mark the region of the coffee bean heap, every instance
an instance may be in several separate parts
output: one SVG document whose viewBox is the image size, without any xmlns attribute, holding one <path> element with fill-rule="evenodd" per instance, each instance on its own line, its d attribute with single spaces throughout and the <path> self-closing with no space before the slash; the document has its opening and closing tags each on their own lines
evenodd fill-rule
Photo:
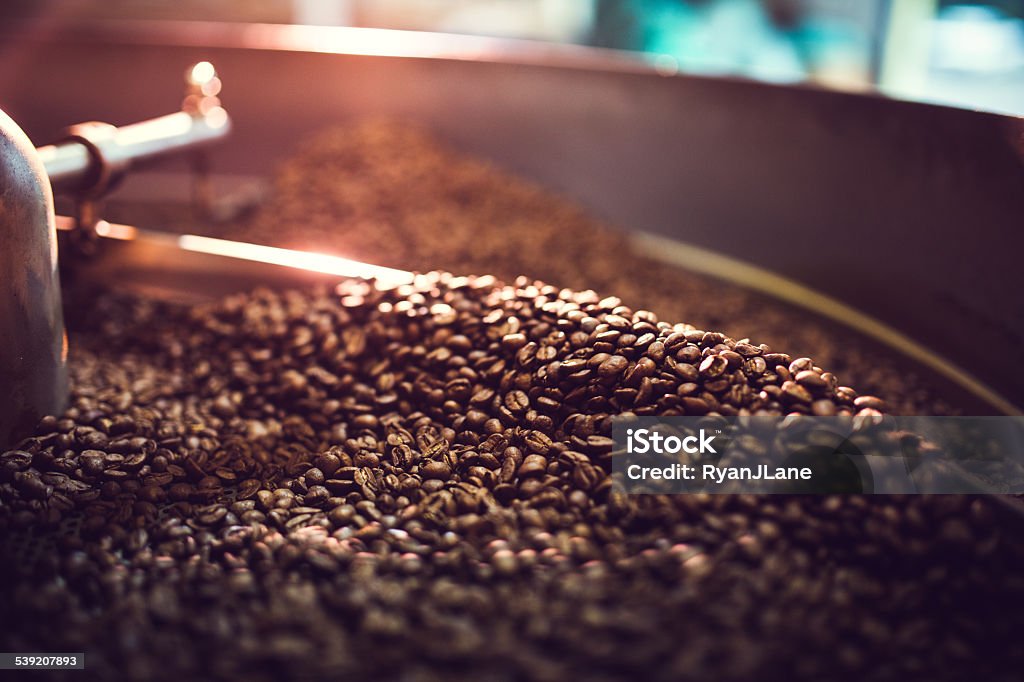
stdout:
<svg viewBox="0 0 1024 682">
<path fill-rule="evenodd" d="M 748 289 L 662 263 L 635 252 L 627 236 L 596 219 L 573 202 L 473 156 L 449 148 L 434 135 L 408 122 L 361 118 L 314 135 L 277 169 L 272 189 L 250 217 L 217 227 L 199 219 L 207 234 L 292 248 L 328 251 L 373 263 L 416 271 L 438 268 L 460 274 L 489 274 L 511 281 L 522 274 L 566 287 L 614 293 L 631 306 L 655 311 L 664 319 L 685 320 L 701 328 L 754 338 L 799 355 L 811 356 L 862 389 L 884 397 L 895 414 L 982 414 L 987 406 L 972 404 L 969 397 L 911 369 L 905 358 L 847 328 Z M 112 204 L 110 219 L 169 230 L 196 231 L 197 218 L 181 206 Z"/>
<path fill-rule="evenodd" d="M 368 119 L 352 121 L 313 136 L 277 170 L 272 192 L 250 220 L 225 228 L 231 238 L 303 249 L 328 249 L 364 261 L 415 271 L 441 269 L 460 274 L 489 274 L 511 281 L 521 275 L 580 290 L 589 289 L 616 295 L 633 307 L 655 311 L 664 319 L 681 320 L 739 338 L 748 336 L 795 354 L 811 356 L 861 389 L 884 397 L 895 414 L 957 415 L 961 391 L 934 385 L 910 368 L 906 359 L 847 328 L 748 289 L 665 264 L 636 253 L 626 234 L 594 218 L 576 203 L 479 159 L 448 147 L 434 135 L 407 122 Z M 761 229 L 754 225 L 737 228 L 737 239 L 744 230 Z M 970 405 L 967 414 L 979 414 L 978 406 Z M 686 240 L 684 225 L 677 233 Z"/>
<path fill-rule="evenodd" d="M 860 395 L 810 360 L 629 308 L 619 300 L 518 279 L 514 285 L 436 273 L 384 292 L 360 282 L 344 282 L 337 292 L 254 292 L 207 306 L 181 307 L 107 293 L 70 310 L 73 388 L 69 409 L 40 423 L 36 434 L 0 456 L 0 526 L 8 547 L 2 567 L 0 648 L 9 651 L 85 651 L 88 669 L 105 678 L 265 680 L 335 676 L 402 680 L 727 679 L 798 677 L 809 679 L 953 679 L 969 672 L 991 680 L 1019 666 L 1024 544 L 1016 518 L 986 497 L 886 497 L 626 496 L 609 490 L 610 417 L 619 414 L 878 414 L 886 408 L 877 397 Z"/>
</svg>

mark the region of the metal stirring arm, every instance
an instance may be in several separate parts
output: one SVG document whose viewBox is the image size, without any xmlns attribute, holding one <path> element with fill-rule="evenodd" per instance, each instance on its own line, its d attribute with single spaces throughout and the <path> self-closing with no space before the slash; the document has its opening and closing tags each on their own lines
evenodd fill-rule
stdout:
<svg viewBox="0 0 1024 682">
<path fill-rule="evenodd" d="M 54 192 L 72 194 L 83 200 L 98 198 L 113 189 L 126 172 L 159 158 L 201 148 L 225 137 L 231 129 L 230 118 L 218 99 L 221 82 L 210 62 L 199 62 L 186 71 L 186 94 L 181 111 L 130 125 L 118 127 L 105 123 L 91 122 L 71 126 L 67 131 L 68 137 L 59 143 L 38 148 L 37 152 L 44 166 Z"/>
</svg>

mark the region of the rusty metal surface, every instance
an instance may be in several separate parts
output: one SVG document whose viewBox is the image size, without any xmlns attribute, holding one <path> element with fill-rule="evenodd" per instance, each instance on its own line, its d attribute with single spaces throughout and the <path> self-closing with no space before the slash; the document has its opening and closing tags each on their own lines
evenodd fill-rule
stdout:
<svg viewBox="0 0 1024 682">
<path fill-rule="evenodd" d="M 29 141 L 9 117 L 0 110 L 0 447 L 26 435 L 43 415 L 59 412 L 67 398 L 66 349 L 57 266 L 56 242 L 51 194 L 41 165 Z"/>
<path fill-rule="evenodd" d="M 394 35 L 342 32 L 269 27 L 134 25 L 6 41 L 0 68 L 0 99 L 39 143 L 73 119 L 99 118 L 119 124 L 162 111 L 167 105 L 162 84 L 178 75 L 183 64 L 209 58 L 232 87 L 226 102 L 235 123 L 235 135 L 216 155 L 217 172 L 266 175 L 305 135 L 350 117 L 387 115 L 409 118 L 429 126 L 466 151 L 484 156 L 573 197 L 620 227 L 663 235 L 766 268 L 867 312 L 962 366 L 1018 404 L 1024 394 L 1024 371 L 1018 370 L 1024 339 L 1024 276 L 1018 262 L 1024 247 L 1024 122 L 1018 118 L 809 89 L 662 74 L 640 62 L 598 52 L 588 64 L 586 49 L 562 51 L 516 43 L 424 40 L 401 43 Z"/>
</svg>

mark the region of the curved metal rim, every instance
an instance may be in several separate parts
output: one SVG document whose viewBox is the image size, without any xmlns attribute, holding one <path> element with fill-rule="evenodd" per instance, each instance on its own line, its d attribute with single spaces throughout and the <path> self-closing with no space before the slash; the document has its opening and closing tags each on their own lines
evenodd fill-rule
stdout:
<svg viewBox="0 0 1024 682">
<path fill-rule="evenodd" d="M 687 72 L 669 55 L 537 40 L 386 28 L 177 20 L 92 20 L 71 24 L 51 24 L 8 37 L 31 41 L 52 41 L 57 33 L 61 39 L 139 44 L 315 53 L 361 56 L 491 62 L 670 76 L 739 84 L 747 87 L 784 88 L 815 93 L 823 97 L 865 99 L 924 109 L 950 109 L 967 112 L 975 116 L 991 116 L 1020 124 L 1024 118 L 1001 112 L 979 110 L 948 104 L 901 99 L 877 89 L 849 91 L 828 88 L 809 82 L 775 83 L 729 74 L 706 75 Z"/>
<path fill-rule="evenodd" d="M 885 323 L 842 302 L 774 272 L 725 255 L 680 241 L 646 233 L 640 232 L 629 235 L 631 242 L 637 253 L 664 263 L 717 278 L 770 295 L 774 298 L 803 308 L 849 327 L 869 337 L 925 366 L 964 389 L 980 400 L 1007 415 L 1022 416 L 1024 411 L 1008 399 L 958 366 Z"/>
</svg>

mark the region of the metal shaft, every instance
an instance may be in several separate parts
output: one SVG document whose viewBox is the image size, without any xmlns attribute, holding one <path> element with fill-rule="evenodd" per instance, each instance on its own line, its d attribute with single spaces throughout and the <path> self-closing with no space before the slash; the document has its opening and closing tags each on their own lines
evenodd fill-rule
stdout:
<svg viewBox="0 0 1024 682">
<path fill-rule="evenodd" d="M 179 112 L 139 123 L 117 128 L 103 124 L 87 124 L 73 128 L 74 137 L 59 144 L 42 147 L 37 150 L 55 192 L 73 192 L 88 191 L 109 183 L 129 169 L 159 157 L 200 147 L 225 137 L 230 127 L 228 119 L 221 108 L 218 114 L 202 116 Z"/>
<path fill-rule="evenodd" d="M 59 143 L 37 148 L 55 194 L 63 192 L 95 196 L 102 195 L 128 170 L 165 156 L 199 148 L 223 138 L 230 132 L 230 119 L 217 98 L 221 83 L 210 62 L 201 62 L 189 68 L 186 75 L 187 90 L 182 111 L 152 119 L 119 127 L 97 121 L 69 127 L 67 139 Z"/>
</svg>

